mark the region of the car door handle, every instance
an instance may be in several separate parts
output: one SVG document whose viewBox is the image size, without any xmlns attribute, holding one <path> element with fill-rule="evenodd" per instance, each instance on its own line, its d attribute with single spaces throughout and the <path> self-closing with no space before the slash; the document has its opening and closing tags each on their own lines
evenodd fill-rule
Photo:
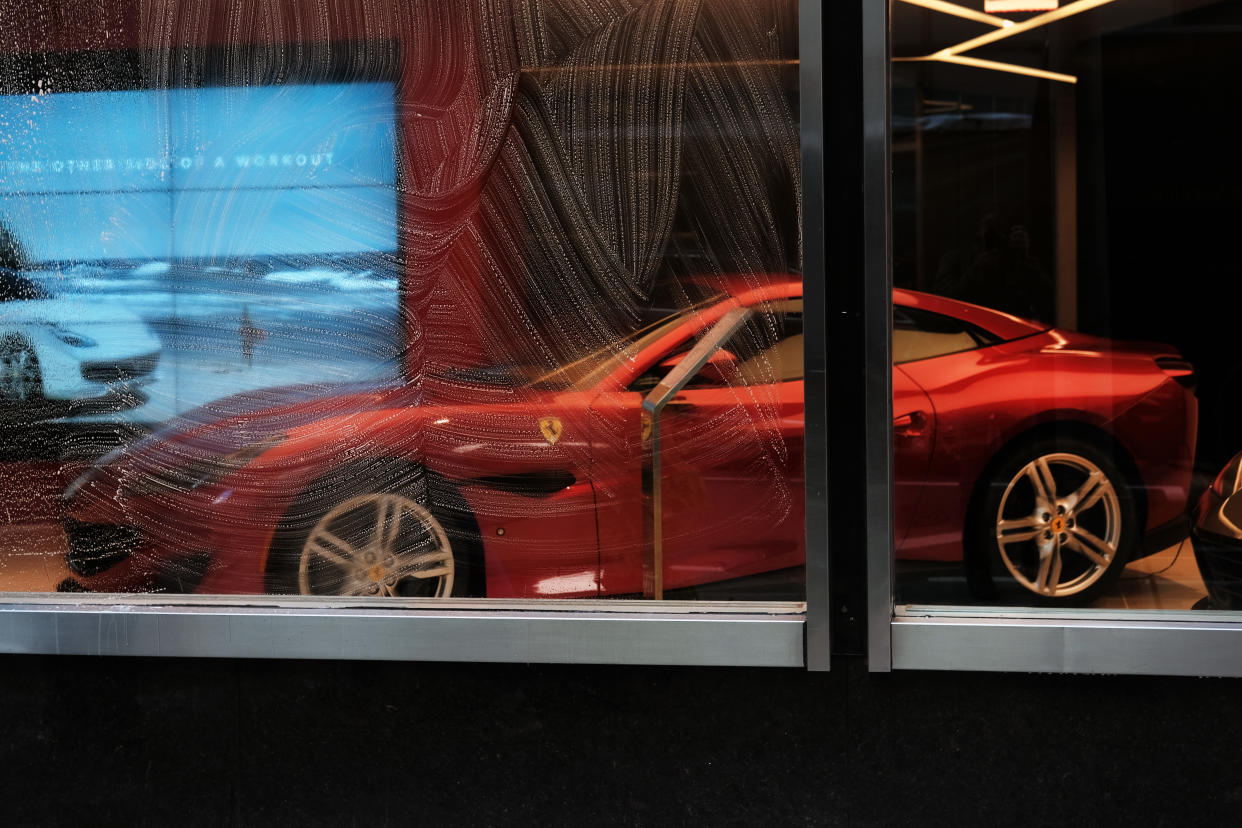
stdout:
<svg viewBox="0 0 1242 828">
<path fill-rule="evenodd" d="M 894 434 L 899 436 L 912 437 L 921 436 L 925 431 L 928 419 L 925 413 L 921 411 L 915 411 L 896 416 L 893 421 Z"/>
</svg>

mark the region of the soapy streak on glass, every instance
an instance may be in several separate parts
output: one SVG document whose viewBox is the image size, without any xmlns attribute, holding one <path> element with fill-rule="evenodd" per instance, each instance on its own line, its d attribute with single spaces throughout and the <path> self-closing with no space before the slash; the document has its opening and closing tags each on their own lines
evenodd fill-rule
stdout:
<svg viewBox="0 0 1242 828">
<path fill-rule="evenodd" d="M 273 569 L 262 584 L 237 581 L 254 569 L 229 565 L 228 553 L 246 549 L 242 536 L 217 543 L 214 532 L 264 528 L 280 518 L 267 513 L 325 516 L 355 489 L 387 486 L 391 476 L 375 457 L 413 458 L 475 499 L 464 507 L 440 503 L 463 554 L 481 543 L 489 597 L 617 594 L 639 591 L 640 529 L 635 447 L 641 433 L 636 408 L 594 413 L 559 393 L 530 396 L 530 411 L 509 381 L 488 387 L 459 371 L 479 366 L 529 366 L 544 374 L 586 352 L 617 347 L 635 329 L 713 295 L 797 281 L 801 272 L 798 130 L 793 75 L 795 2 L 750 0 L 535 0 L 515 14 L 516 3 L 413 3 L 412 19 L 421 23 L 402 48 L 402 313 L 409 313 L 408 363 L 418 404 L 377 411 L 371 397 L 349 397 L 324 386 L 335 378 L 366 379 L 344 351 L 402 344 L 395 308 L 398 258 L 366 234 L 396 223 L 387 201 L 325 208 L 314 193 L 346 196 L 391 188 L 392 158 L 380 169 L 334 179 L 350 159 L 341 141 L 317 147 L 333 161 L 313 174 L 295 165 L 252 164 L 262 154 L 297 154 L 318 114 L 296 106 L 278 118 L 252 96 L 277 92 L 224 90 L 207 119 L 185 114 L 211 103 L 202 90 L 180 112 L 197 123 L 195 140 L 179 145 L 178 118 L 169 117 L 159 149 L 85 147 L 58 156 L 90 160 L 86 169 L 63 175 L 70 199 L 85 180 L 108 179 L 106 192 L 166 201 L 170 239 L 144 239 L 138 229 L 109 227 L 112 259 L 59 269 L 73 272 L 74 285 L 106 288 L 124 284 L 130 306 L 158 305 L 164 354 L 178 356 L 175 389 L 156 383 L 171 400 L 197 395 L 204 401 L 244 388 L 262 388 L 261 401 L 280 398 L 276 387 L 303 380 L 322 395 L 306 434 L 323 434 L 321 448 L 299 446 L 289 470 L 331 476 L 331 485 L 264 479 L 262 497 L 243 508 L 246 485 L 239 477 L 209 502 L 171 496 L 149 515 L 129 496 L 77 489 L 75 517 L 97 525 L 136 527 L 153 544 L 136 563 L 176 580 L 175 588 L 230 592 L 288 587 Z M 800 388 L 775 383 L 698 390 L 719 399 L 689 415 L 678 484 L 665 486 L 669 550 L 693 552 L 672 567 L 687 583 L 777 572 L 781 587 L 801 587 L 801 430 L 795 427 Z M 313 200 L 288 216 L 331 220 L 332 226 L 291 233 L 286 220 L 268 232 L 240 204 L 253 195 L 296 192 Z M 272 235 L 319 240 L 336 231 L 350 237 L 347 253 L 254 253 Z M 270 425 L 282 434 L 306 421 L 275 411 L 228 432 L 225 465 Z M 195 472 L 176 462 L 180 442 L 154 452 L 173 468 L 139 469 L 136 492 Z M 112 157 L 179 159 L 128 175 L 92 160 Z M 391 94 L 353 126 L 390 136 Z M 209 259 L 177 254 L 197 223 L 220 231 L 200 236 Z M 241 354 L 240 333 L 251 321 L 269 335 L 253 347 L 253 366 Z M 333 313 L 381 320 L 318 336 Z M 149 66 L 152 85 L 178 87 L 159 54 Z M 126 245 L 148 244 L 168 251 L 147 260 L 127 258 Z M 775 324 L 755 332 L 755 347 L 787 333 Z M 210 544 L 211 566 L 179 558 Z M 750 352 L 740 346 L 725 362 L 741 368 Z M 306 77 L 306 72 L 258 70 L 265 77 Z M 229 157 L 252 159 L 248 168 L 229 168 Z M 332 112 L 355 112 L 366 107 L 334 104 Z M 456 515 L 478 518 L 478 534 Z"/>
</svg>

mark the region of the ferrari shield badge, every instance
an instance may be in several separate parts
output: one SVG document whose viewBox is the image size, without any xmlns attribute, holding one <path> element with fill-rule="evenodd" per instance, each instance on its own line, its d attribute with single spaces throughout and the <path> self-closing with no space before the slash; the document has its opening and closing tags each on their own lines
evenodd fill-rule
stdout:
<svg viewBox="0 0 1242 828">
<path fill-rule="evenodd" d="M 547 416 L 539 418 L 539 425 L 540 431 L 544 438 L 548 443 L 553 445 L 557 443 L 562 434 L 563 428 L 562 422 L 559 418 L 551 416 Z"/>
</svg>

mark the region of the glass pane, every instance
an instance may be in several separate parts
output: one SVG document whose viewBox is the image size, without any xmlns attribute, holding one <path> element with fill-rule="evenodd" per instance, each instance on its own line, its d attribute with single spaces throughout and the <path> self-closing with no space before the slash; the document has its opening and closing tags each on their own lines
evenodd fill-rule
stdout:
<svg viewBox="0 0 1242 828">
<path fill-rule="evenodd" d="M 70 42 L 16 44 L 0 64 L 0 589 L 381 597 L 802 599 L 804 586 L 802 326 L 796 3 L 791 0 L 680 2 L 545 0 L 524 4 L 404 3 L 337 17 L 312 4 L 219 9 L 209 18 L 121 19 Z M 288 44 L 276 31 L 314 33 Z M 269 29 L 269 12 L 291 24 Z"/>
<path fill-rule="evenodd" d="M 979 604 L 1143 610 L 1234 609 L 1242 533 L 1231 520 L 1242 439 L 1233 424 L 1239 363 L 1220 337 L 1232 322 L 1232 297 L 1223 292 L 1235 259 L 1232 240 L 1242 168 L 1219 122 L 1239 60 L 1240 2 L 1065 0 L 1040 6 L 972 0 L 943 5 L 901 0 L 893 5 L 894 433 L 897 591 L 900 604 Z"/>
</svg>

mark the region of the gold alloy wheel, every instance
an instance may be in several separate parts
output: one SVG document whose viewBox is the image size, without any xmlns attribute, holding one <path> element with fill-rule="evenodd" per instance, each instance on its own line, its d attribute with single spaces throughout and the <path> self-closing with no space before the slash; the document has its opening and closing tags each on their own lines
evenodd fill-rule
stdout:
<svg viewBox="0 0 1242 828">
<path fill-rule="evenodd" d="M 1111 480 L 1098 466 L 1082 456 L 1066 452 L 1043 454 L 1023 466 L 1009 482 L 997 510 L 995 536 L 1001 559 L 1012 576 L 1026 589 L 1045 598 L 1063 598 L 1083 592 L 1101 579 L 1117 561 L 1122 529 L 1120 498 Z"/>
<path fill-rule="evenodd" d="M 371 493 L 351 498 L 322 516 L 311 530 L 301 550 L 298 569 L 298 591 L 302 594 L 365 596 L 449 597 L 452 593 L 455 571 L 453 552 L 443 527 L 426 507 L 400 494 Z"/>
</svg>

